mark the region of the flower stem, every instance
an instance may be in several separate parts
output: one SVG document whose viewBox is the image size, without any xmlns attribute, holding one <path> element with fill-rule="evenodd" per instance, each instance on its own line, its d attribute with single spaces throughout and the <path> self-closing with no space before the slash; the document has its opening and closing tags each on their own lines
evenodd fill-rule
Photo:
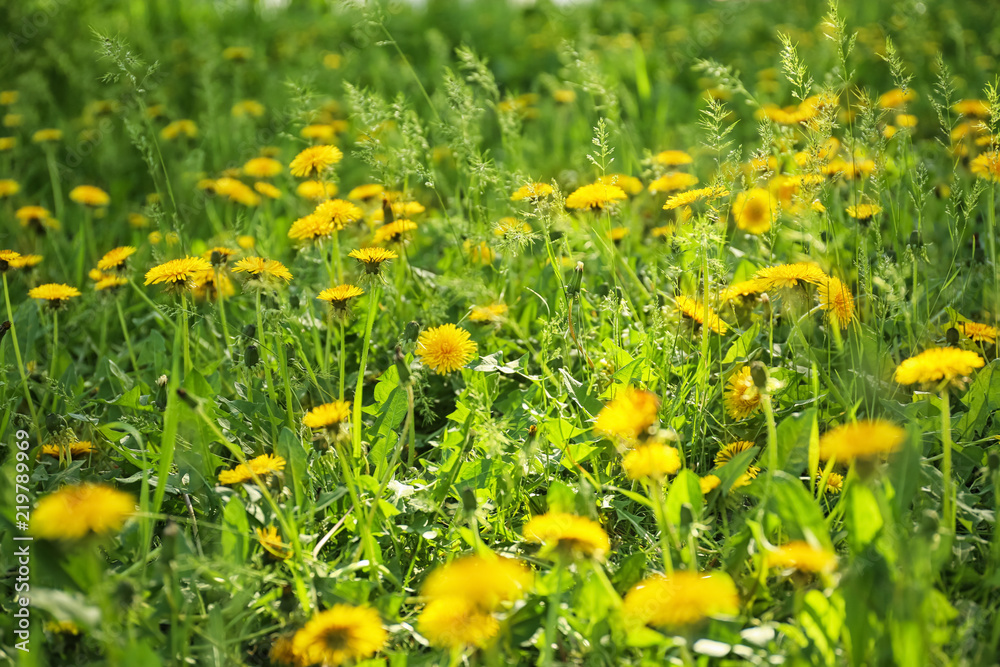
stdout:
<svg viewBox="0 0 1000 667">
<path fill-rule="evenodd" d="M 669 529 L 665 505 L 663 497 L 663 488 L 659 481 L 654 481 L 650 486 L 650 490 L 653 497 L 656 519 L 660 535 L 660 543 L 665 574 L 669 575 L 673 573 L 673 568 L 672 559 L 670 554 L 669 533 Z"/>
<path fill-rule="evenodd" d="M 944 387 L 939 393 L 940 401 L 940 412 L 943 448 L 942 471 L 944 480 L 943 503 L 942 515 L 950 535 L 955 529 L 956 514 L 955 509 L 955 491 L 952 478 L 952 450 L 951 427 L 950 405 L 948 388 Z"/>
<path fill-rule="evenodd" d="M 54 149 L 50 147 L 46 143 L 46 159 L 52 187 L 56 219 L 62 221 L 65 225 L 64 214 L 64 206 L 61 187 L 61 181 L 57 165 L 55 160 Z"/>
<path fill-rule="evenodd" d="M 138 364 L 134 352 L 130 336 L 119 298 L 115 298 L 115 302 L 118 316 L 122 331 L 127 347 L 133 371 L 138 371 Z"/>
<path fill-rule="evenodd" d="M 189 326 L 187 308 L 187 301 L 185 292 L 181 290 L 181 317 L 182 337 L 183 365 L 185 377 L 191 370 L 192 366 L 190 352 L 190 343 Z"/>
<path fill-rule="evenodd" d="M 266 348 L 266 338 L 264 330 L 261 303 L 261 291 L 257 290 L 255 294 L 256 302 L 257 336 L 260 354 L 260 360 L 263 365 L 264 375 L 268 396 L 273 403 L 277 404 L 276 396 L 267 359 Z"/>
<path fill-rule="evenodd" d="M 217 306 L 221 322 L 222 335 L 224 342 L 227 354 L 232 360 L 232 353 L 230 345 L 224 299 L 224 290 L 221 281 L 221 270 L 216 266 L 215 273 L 215 286 L 217 293 Z"/>
<path fill-rule="evenodd" d="M 10 323 L 10 329 L 9 334 L 12 341 L 15 353 L 15 357 L 21 379 L 26 401 L 28 405 L 32 420 L 40 441 L 41 439 L 41 433 L 40 426 L 32 399 L 23 361 L 20 352 L 9 295 L 9 290 L 6 272 L 0 272 L 2 276 L 6 309 L 7 309 L 7 318 Z"/>
<path fill-rule="evenodd" d="M 362 351 L 354 398 L 353 409 L 352 432 L 353 454 L 356 460 L 361 456 L 361 414 L 363 387 L 364 378 L 367 362 L 372 330 L 376 312 L 378 308 L 381 291 L 381 286 L 376 281 L 371 290 L 365 332 L 364 344 Z M 342 373 L 344 364 L 342 359 Z"/>
<path fill-rule="evenodd" d="M 49 372 L 50 380 L 55 381 L 57 369 L 58 343 L 59 334 L 58 321 L 58 310 L 53 309 L 53 337 L 50 358 L 50 370 Z"/>
<path fill-rule="evenodd" d="M 340 336 L 339 391 L 339 399 L 344 401 L 345 389 L 346 356 L 345 351 L 345 325 L 343 319 L 340 320 Z"/>
</svg>

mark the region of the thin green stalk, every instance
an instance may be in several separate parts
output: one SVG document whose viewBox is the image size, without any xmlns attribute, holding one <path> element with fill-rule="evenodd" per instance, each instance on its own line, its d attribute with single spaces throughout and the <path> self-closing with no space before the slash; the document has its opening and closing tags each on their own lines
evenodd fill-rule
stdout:
<svg viewBox="0 0 1000 667">
<path fill-rule="evenodd" d="M 50 369 L 49 374 L 50 380 L 55 381 L 57 369 L 58 347 L 59 332 L 58 321 L 58 309 L 52 309 L 53 319 L 53 338 L 50 356 Z"/>
<path fill-rule="evenodd" d="M 554 664 L 554 650 L 558 637 L 558 619 L 563 589 L 561 582 L 563 569 L 562 562 L 562 556 L 557 556 L 556 563 L 552 575 L 555 580 L 555 585 L 547 597 L 546 606 L 546 618 L 544 630 L 544 642 L 538 663 L 539 667 L 548 667 Z"/>
<path fill-rule="evenodd" d="M 269 364 L 267 361 L 266 346 L 266 339 L 264 331 L 261 303 L 261 292 L 258 288 L 255 293 L 256 306 L 257 336 L 260 354 L 260 360 L 263 365 L 266 387 L 268 396 L 272 403 L 277 404 L 276 396 L 271 376 Z"/>
<path fill-rule="evenodd" d="M 944 387 L 939 391 L 940 405 L 940 413 L 943 449 L 942 472 L 944 480 L 943 503 L 942 515 L 949 533 L 953 533 L 955 529 L 956 515 L 955 490 L 952 478 L 952 449 L 950 403 L 948 387 Z"/>
<path fill-rule="evenodd" d="M 61 221 L 65 224 L 64 211 L 64 205 L 61 186 L 61 181 L 57 165 L 55 160 L 54 149 L 49 143 L 45 143 L 46 158 L 53 194 L 54 206 L 57 219 Z"/>
<path fill-rule="evenodd" d="M 152 301 L 146 293 L 142 291 L 134 281 L 129 277 L 129 283 L 137 294 L 152 308 L 160 315 L 162 321 L 168 324 L 173 329 L 177 329 L 177 324 L 162 311 L 156 303 Z"/>
<path fill-rule="evenodd" d="M 344 319 L 341 317 L 339 326 L 340 332 L 340 345 L 339 368 L 339 399 L 343 402 L 345 394 L 345 381 L 346 363 L 345 326 Z"/>
<path fill-rule="evenodd" d="M 658 526 L 662 556 L 665 574 L 669 575 L 673 573 L 673 568 L 672 559 L 670 554 L 669 533 L 669 529 L 664 500 L 663 495 L 663 488 L 660 482 L 654 481 L 650 486 L 650 490 L 653 497 L 656 519 Z"/>
<path fill-rule="evenodd" d="M 133 371 L 138 371 L 138 365 L 132 344 L 131 339 L 121 305 L 120 299 L 116 297 L 115 299 L 116 308 L 123 335 L 128 351 L 129 356 Z"/>
<path fill-rule="evenodd" d="M 190 351 L 190 340 L 186 293 L 181 290 L 181 325 L 183 364 L 184 374 L 186 375 L 191 372 L 192 367 Z"/>
<path fill-rule="evenodd" d="M 232 353 L 230 345 L 225 307 L 225 301 L 224 290 L 221 283 L 221 272 L 219 267 L 215 267 L 215 286 L 217 294 L 217 306 L 221 322 L 222 334 L 227 354 L 232 360 Z"/>
<path fill-rule="evenodd" d="M 369 308 L 366 320 L 365 334 L 355 391 L 353 407 L 352 432 L 353 455 L 357 460 L 361 455 L 361 416 L 363 385 L 375 315 L 378 308 L 381 291 L 381 283 L 375 282 L 372 287 L 369 299 Z M 342 371 L 345 364 L 342 359 Z"/>
<path fill-rule="evenodd" d="M 21 355 L 19 347 L 14 319 L 9 296 L 9 290 L 6 272 L 1 271 L 4 291 L 5 303 L 7 311 L 7 318 L 10 323 L 10 329 L 8 333 L 11 338 L 15 352 L 15 356 L 24 392 L 25 398 L 29 408 L 33 424 L 40 441 L 41 441 L 41 426 L 37 416 L 34 404 L 32 399 L 23 361 Z"/>
<path fill-rule="evenodd" d="M 293 415 L 293 396 L 289 379 L 287 358 L 284 344 L 280 341 L 276 341 L 275 344 L 279 358 L 281 372 L 285 391 L 286 409 L 286 423 L 289 428 L 294 430 Z"/>
</svg>

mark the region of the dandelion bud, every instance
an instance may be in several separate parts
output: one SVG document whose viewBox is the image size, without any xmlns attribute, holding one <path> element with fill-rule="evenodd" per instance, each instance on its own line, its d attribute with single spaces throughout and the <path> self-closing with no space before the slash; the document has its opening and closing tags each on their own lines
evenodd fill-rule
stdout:
<svg viewBox="0 0 1000 667">
<path fill-rule="evenodd" d="M 923 246 L 922 236 L 920 232 L 916 230 L 911 232 L 909 239 L 909 245 L 913 248 L 919 248 Z"/>
<path fill-rule="evenodd" d="M 67 425 L 64 419 L 60 415 L 53 413 L 49 413 L 46 417 L 46 429 L 51 433 L 55 433 L 64 429 Z"/>
<path fill-rule="evenodd" d="M 410 321 L 403 330 L 402 343 L 407 344 L 412 344 L 417 341 L 421 328 L 419 323 L 415 321 Z"/>
<path fill-rule="evenodd" d="M 750 364 L 750 371 L 754 384 L 758 390 L 763 391 L 766 389 L 768 380 L 768 371 L 765 365 L 759 361 L 755 361 Z"/>
<path fill-rule="evenodd" d="M 242 332 L 243 337 L 250 339 L 256 338 L 256 326 L 252 323 L 245 326 Z"/>
<path fill-rule="evenodd" d="M 156 383 L 158 387 L 164 387 L 168 382 L 168 378 L 166 374 L 162 374 L 157 380 Z"/>
<path fill-rule="evenodd" d="M 990 452 L 987 458 L 987 463 L 989 468 L 991 472 L 996 473 L 1000 468 L 1000 455 L 995 452 Z"/>
<path fill-rule="evenodd" d="M 578 261 L 574 270 L 573 275 L 567 288 L 567 295 L 570 297 L 574 297 L 580 293 L 582 285 L 584 266 L 583 262 Z"/>
<path fill-rule="evenodd" d="M 946 338 L 948 346 L 956 346 L 959 341 L 959 331 L 954 327 L 950 327 L 946 333 Z"/>
<path fill-rule="evenodd" d="M 7 332 L 11 327 L 10 321 L 5 321 L 0 324 L 0 341 L 1 343 Z"/>
<path fill-rule="evenodd" d="M 465 486 L 460 492 L 460 496 L 462 501 L 463 510 L 467 513 L 471 514 L 475 512 L 477 508 L 477 500 L 474 489 Z"/>
<path fill-rule="evenodd" d="M 210 261 L 213 267 L 218 267 L 224 264 L 226 259 L 222 253 L 217 250 L 214 250 L 211 252 Z"/>
<path fill-rule="evenodd" d="M 383 197 L 382 209 L 384 218 L 382 223 L 386 225 L 394 222 L 394 215 L 391 204 L 387 198 Z"/>
<path fill-rule="evenodd" d="M 260 359 L 259 351 L 256 345 L 249 345 L 246 349 L 244 355 L 244 363 L 249 368 L 256 366 Z"/>
<path fill-rule="evenodd" d="M 300 297 L 296 294 L 290 294 L 289 297 L 289 305 L 291 309 L 296 310 L 300 307 L 301 303 Z"/>
</svg>

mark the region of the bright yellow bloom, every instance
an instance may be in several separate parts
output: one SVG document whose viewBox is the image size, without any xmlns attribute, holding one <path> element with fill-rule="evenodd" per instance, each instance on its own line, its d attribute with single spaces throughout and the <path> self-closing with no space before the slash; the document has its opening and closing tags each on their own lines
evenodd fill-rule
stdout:
<svg viewBox="0 0 1000 667">
<path fill-rule="evenodd" d="M 334 230 L 333 226 L 313 213 L 298 219 L 293 222 L 288 232 L 288 237 L 295 240 L 304 241 L 314 241 L 328 237 L 332 234 Z"/>
<path fill-rule="evenodd" d="M 998 328 L 980 323 L 967 321 L 956 324 L 956 328 L 964 335 L 968 338 L 976 342 L 985 343 L 991 346 L 994 345 L 998 336 Z"/>
<path fill-rule="evenodd" d="M 51 215 L 48 210 L 40 206 L 29 205 L 19 208 L 15 213 L 15 217 L 17 217 L 23 228 L 33 224 L 45 227 L 45 221 L 50 219 Z"/>
<path fill-rule="evenodd" d="M 135 499 L 130 495 L 103 484 L 84 483 L 73 486 L 67 486 L 40 499 L 31 516 L 31 532 L 34 536 L 47 539 L 75 540 L 91 534 L 106 535 L 117 533 L 125 522 L 135 511 Z"/>
<path fill-rule="evenodd" d="M 677 296 L 675 301 L 678 312 L 713 331 L 720 334 L 725 334 L 728 330 L 728 325 L 719 318 L 718 314 L 713 310 L 697 300 L 682 296 Z"/>
<path fill-rule="evenodd" d="M 486 647 L 499 632 L 499 622 L 493 614 L 483 610 L 465 598 L 459 597 L 433 599 L 423 610 L 417 620 L 418 631 L 434 646 L 445 648 Z"/>
<path fill-rule="evenodd" d="M 671 446 L 658 442 L 653 442 L 648 444 L 640 445 L 626 454 L 623 460 L 623 466 L 629 479 L 647 479 L 660 480 L 669 475 L 675 474 L 681 468 L 681 463 L 678 450 Z"/>
<path fill-rule="evenodd" d="M 256 118 L 260 118 L 265 114 L 266 110 L 263 104 L 255 100 L 242 100 L 234 105 L 231 110 L 232 117 L 241 118 L 248 116 Z"/>
<path fill-rule="evenodd" d="M 264 478 L 270 475 L 281 471 L 285 468 L 286 462 L 284 458 L 276 455 L 265 454 L 240 464 L 229 470 L 221 471 L 218 480 L 220 485 L 229 485 L 243 483 L 252 480 L 255 474 L 258 478 Z"/>
<path fill-rule="evenodd" d="M 292 550 L 291 545 L 283 542 L 276 527 L 269 525 L 266 529 L 256 528 L 255 533 L 258 541 L 265 550 L 274 557 L 280 560 L 288 559 L 292 554 Z"/>
<path fill-rule="evenodd" d="M 746 365 L 731 376 L 728 382 L 728 386 L 724 396 L 724 401 L 727 411 L 731 418 L 738 420 L 747 418 L 760 410 L 761 395 L 752 378 L 749 365 Z"/>
<path fill-rule="evenodd" d="M 29 269 L 38 265 L 43 259 L 43 255 L 31 254 L 29 255 L 22 255 L 10 262 L 10 267 L 17 269 Z"/>
<path fill-rule="evenodd" d="M 809 573 L 820 573 L 831 572 L 836 568 L 837 562 L 836 555 L 826 549 L 814 547 L 803 541 L 792 541 L 766 554 L 765 560 L 768 568 L 794 569 Z"/>
<path fill-rule="evenodd" d="M 342 229 L 347 225 L 361 219 L 364 215 L 363 211 L 354 204 L 348 201 L 340 199 L 332 199 L 319 204 L 312 215 L 322 222 L 328 225 L 334 230 L 338 230 Z"/>
<path fill-rule="evenodd" d="M 105 254 L 98 263 L 97 268 L 102 271 L 110 271 L 108 270 L 120 271 L 124 269 L 127 259 L 136 252 L 136 248 L 131 246 L 123 246 L 114 249 Z"/>
<path fill-rule="evenodd" d="M 733 215 L 738 228 L 756 235 L 762 234 L 770 229 L 773 219 L 777 214 L 777 202 L 773 195 L 767 190 L 762 188 L 754 188 L 737 194 L 732 209 Z"/>
<path fill-rule="evenodd" d="M 899 88 L 895 88 L 881 95 L 878 100 L 879 107 L 886 109 L 896 109 L 904 106 L 906 102 L 912 101 L 917 98 L 916 92 L 909 88 L 905 92 Z"/>
<path fill-rule="evenodd" d="M 755 279 L 751 279 L 732 284 L 721 292 L 719 296 L 721 302 L 725 303 L 731 301 L 744 298 L 759 293 L 765 289 L 760 282 Z"/>
<path fill-rule="evenodd" d="M 625 174 L 616 173 L 612 174 L 607 174 L 598 178 L 597 183 L 616 186 L 620 188 L 628 195 L 635 195 L 643 191 L 643 185 L 639 179 Z"/>
<path fill-rule="evenodd" d="M 423 205 L 415 201 L 399 201 L 391 203 L 391 208 L 394 218 L 410 218 L 424 212 L 426 209 Z M 371 218 L 372 222 L 383 222 L 385 218 L 384 207 L 376 210 L 371 214 Z"/>
<path fill-rule="evenodd" d="M 256 278 L 262 278 L 269 277 L 286 280 L 286 282 L 292 280 L 292 274 L 282 263 L 275 260 L 256 257 L 250 257 L 241 260 L 236 263 L 233 268 L 233 273 L 245 272 Z"/>
<path fill-rule="evenodd" d="M 627 387 L 604 406 L 597 416 L 594 426 L 595 430 L 612 438 L 617 437 L 628 440 L 634 439 L 648 430 L 657 421 L 660 402 L 656 395 L 648 391 Z"/>
<path fill-rule="evenodd" d="M 197 274 L 212 270 L 211 264 L 201 257 L 187 257 L 168 261 L 148 271 L 145 277 L 145 285 L 167 283 L 176 286 L 187 283 L 193 279 Z"/>
<path fill-rule="evenodd" d="M 906 431 L 893 423 L 883 420 L 864 420 L 841 425 L 825 433 L 819 440 L 820 459 L 827 460 L 834 458 L 841 463 L 849 463 L 855 459 L 885 455 L 900 449 L 906 437 Z"/>
<path fill-rule="evenodd" d="M 362 201 L 371 199 L 382 198 L 384 194 L 384 187 L 378 184 L 365 184 L 353 188 L 348 194 L 348 198 Z"/>
<path fill-rule="evenodd" d="M 530 587 L 533 579 L 531 571 L 515 559 L 502 557 L 473 555 L 461 557 L 435 569 L 427 578 L 421 589 L 421 595 L 428 600 L 463 598 L 479 609 L 487 612 L 499 609 L 503 603 L 512 602 L 522 598 Z"/>
<path fill-rule="evenodd" d="M 755 446 L 755 443 L 748 441 L 738 441 L 727 444 L 714 456 L 714 463 L 716 467 L 721 467 L 733 459 L 736 455 L 748 450 Z"/>
<path fill-rule="evenodd" d="M 12 196 L 16 194 L 20 191 L 20 186 L 17 181 L 10 179 L 0 179 L 0 199 Z"/>
<path fill-rule="evenodd" d="M 972 160 L 969 165 L 972 173 L 981 178 L 985 178 L 996 182 L 1000 182 L 1000 152 L 994 150 L 983 153 Z"/>
<path fill-rule="evenodd" d="M 43 143 L 60 141 L 63 137 L 63 133 L 60 129 L 48 128 L 46 129 L 41 129 L 35 132 L 32 137 L 32 141 L 35 143 Z"/>
<path fill-rule="evenodd" d="M 335 196 L 338 192 L 338 186 L 334 183 L 325 183 L 315 180 L 307 180 L 299 184 L 296 189 L 296 193 L 301 197 L 314 201 L 321 200 Z"/>
<path fill-rule="evenodd" d="M 739 608 L 739 600 L 735 584 L 727 574 L 720 572 L 677 571 L 670 575 L 655 575 L 642 581 L 631 589 L 625 596 L 623 612 L 627 620 L 637 624 L 664 627 L 674 627 L 692 625 L 712 616 L 736 614 Z"/>
<path fill-rule="evenodd" d="M 708 187 L 700 189 L 690 190 L 670 197 L 663 206 L 663 210 L 672 210 L 683 206 L 687 206 L 706 198 L 711 199 L 724 197 L 730 195 L 729 191 L 719 187 Z"/>
<path fill-rule="evenodd" d="M 657 154 L 654 159 L 659 164 L 666 166 L 680 166 L 693 163 L 692 157 L 684 151 L 678 150 L 665 150 Z"/>
<path fill-rule="evenodd" d="M 273 158 L 265 157 L 257 157 L 251 159 L 244 164 L 242 168 L 243 173 L 252 178 L 260 179 L 273 177 L 278 175 L 282 172 L 283 168 L 282 164 Z"/>
<path fill-rule="evenodd" d="M 386 261 L 399 258 L 395 251 L 377 247 L 370 247 L 352 251 L 348 256 L 354 258 L 364 265 L 367 273 L 372 274 L 378 274 L 382 263 Z"/>
<path fill-rule="evenodd" d="M 197 137 L 198 131 L 197 125 L 191 119 L 181 119 L 172 122 L 166 126 L 161 130 L 161 137 L 168 141 L 176 139 L 182 134 L 189 138 Z"/>
<path fill-rule="evenodd" d="M 338 147 L 327 145 L 310 146 L 300 152 L 292 161 L 289 166 L 292 175 L 302 178 L 308 177 L 314 174 L 318 176 L 323 174 L 328 169 L 342 160 L 343 154 Z"/>
<path fill-rule="evenodd" d="M 4 137 L 0 137 L 0 151 L 9 151 L 13 149 L 17 144 L 17 137 Z"/>
<path fill-rule="evenodd" d="M 494 304 L 487 306 L 473 306 L 469 318 L 472 322 L 498 322 L 508 311 L 508 307 L 504 304 Z"/>
<path fill-rule="evenodd" d="M 989 117 L 990 113 L 990 108 L 987 101 L 976 99 L 964 99 L 954 104 L 952 108 L 957 113 L 964 116 L 985 119 Z"/>
<path fill-rule="evenodd" d="M 4 90 L 0 92 L 0 105 L 7 106 L 15 104 L 19 98 L 19 91 L 15 90 Z"/>
<path fill-rule="evenodd" d="M 831 280 L 817 265 L 810 263 L 795 263 L 762 268 L 755 273 L 754 279 L 761 290 L 789 289 L 795 287 L 801 282 L 821 285 Z"/>
<path fill-rule="evenodd" d="M 18 261 L 21 257 L 20 253 L 7 249 L 2 249 L 0 252 L 0 272 L 5 272 L 12 266 L 14 262 Z"/>
<path fill-rule="evenodd" d="M 72 189 L 69 194 L 70 199 L 80 204 L 92 207 L 98 207 L 107 206 L 110 202 L 110 197 L 105 191 L 97 187 L 88 185 L 81 185 Z"/>
<path fill-rule="evenodd" d="M 520 186 L 511 196 L 511 201 L 521 201 L 526 199 L 534 201 L 550 195 L 554 192 L 553 187 L 547 183 L 535 182 Z"/>
<path fill-rule="evenodd" d="M 906 385 L 919 383 L 926 384 L 958 380 L 972 374 L 973 370 L 984 365 L 984 360 L 975 352 L 948 347 L 943 348 L 932 348 L 905 360 L 897 368 L 894 375 L 895 382 Z"/>
<path fill-rule="evenodd" d="M 567 197 L 565 204 L 567 208 L 581 210 L 601 210 L 616 202 L 627 198 L 625 191 L 618 186 L 599 183 L 594 183 L 579 188 Z"/>
<path fill-rule="evenodd" d="M 654 180 L 648 187 L 649 192 L 654 194 L 684 190 L 692 187 L 699 182 L 698 178 L 690 174 L 683 172 L 668 172 L 668 173 Z"/>
<path fill-rule="evenodd" d="M 43 445 L 39 454 L 39 458 L 42 456 L 49 456 L 53 458 L 59 458 L 63 457 L 72 458 L 85 458 L 96 451 L 91 441 L 77 441 L 72 443 L 60 444 L 51 444 Z"/>
<path fill-rule="evenodd" d="M 349 402 L 345 401 L 336 400 L 330 403 L 320 405 L 307 412 L 303 417 L 302 422 L 306 427 L 313 429 L 328 429 L 332 427 L 348 421 L 350 419 L 352 406 Z"/>
<path fill-rule="evenodd" d="M 325 611 L 317 613 L 292 638 L 292 653 L 299 665 L 320 665 L 332 667 L 370 657 L 380 650 L 386 642 L 387 634 L 376 611 L 367 607 L 359 607 L 343 604 L 338 604 Z"/>
<path fill-rule="evenodd" d="M 81 295 L 80 291 L 74 287 L 63 284 L 49 283 L 31 289 L 28 293 L 28 297 L 46 301 L 48 305 L 54 307 L 62 305 L 67 301 Z"/>
<path fill-rule="evenodd" d="M 850 290 L 838 278 L 830 277 L 819 283 L 818 295 L 821 308 L 826 311 L 829 320 L 842 329 L 846 329 L 854 317 L 854 301 Z"/>
<path fill-rule="evenodd" d="M 543 544 L 545 554 L 557 551 L 570 557 L 592 557 L 601 561 L 610 547 L 610 541 L 604 529 L 596 522 L 588 518 L 561 512 L 551 512 L 533 517 L 524 527 L 522 533 L 526 541 Z"/>
<path fill-rule="evenodd" d="M 417 229 L 418 225 L 411 220 L 405 219 L 399 219 L 391 223 L 383 225 L 376 230 L 372 241 L 377 244 L 399 242 L 403 240 L 405 234 L 413 231 Z"/>
<path fill-rule="evenodd" d="M 477 349 L 477 344 L 470 340 L 470 333 L 450 323 L 429 329 L 421 333 L 417 342 L 416 354 L 424 364 L 440 375 L 459 370 L 469 362 L 475 356 Z"/>
<path fill-rule="evenodd" d="M 279 199 L 282 194 L 280 190 L 277 187 L 270 183 L 262 181 L 255 182 L 253 187 L 254 191 L 271 199 Z"/>
<path fill-rule="evenodd" d="M 833 494 L 838 494 L 842 493 L 844 480 L 843 475 L 836 473 L 830 473 L 827 479 L 826 492 Z M 822 472 L 817 472 L 817 482 L 822 478 Z"/>
<path fill-rule="evenodd" d="M 853 218 L 862 221 L 867 221 L 882 211 L 882 207 L 878 204 L 866 203 L 849 206 L 846 209 L 847 214 Z"/>
<path fill-rule="evenodd" d="M 706 495 L 719 486 L 721 482 L 720 478 L 713 474 L 708 474 L 698 479 L 702 495 Z"/>
</svg>

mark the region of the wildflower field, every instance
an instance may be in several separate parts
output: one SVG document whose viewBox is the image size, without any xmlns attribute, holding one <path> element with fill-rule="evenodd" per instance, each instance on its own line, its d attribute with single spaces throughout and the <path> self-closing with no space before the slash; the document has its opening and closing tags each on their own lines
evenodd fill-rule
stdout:
<svg viewBox="0 0 1000 667">
<path fill-rule="evenodd" d="M 0 663 L 35 666 L 636 665 L 992 665 L 1000 662 L 1000 397 L 997 185 L 1000 181 L 1000 27 L 994 5 L 970 0 L 595 2 L 168 2 L 74 3 L 28 0 L 0 5 L 0 264 L 4 301 L 0 315 Z"/>
</svg>

